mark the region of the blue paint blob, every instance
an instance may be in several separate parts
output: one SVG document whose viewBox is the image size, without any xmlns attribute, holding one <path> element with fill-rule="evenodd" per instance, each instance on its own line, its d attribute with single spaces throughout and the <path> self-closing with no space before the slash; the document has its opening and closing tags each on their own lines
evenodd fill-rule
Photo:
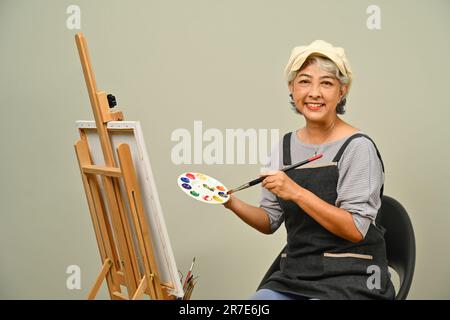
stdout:
<svg viewBox="0 0 450 320">
<path fill-rule="evenodd" d="M 181 177 L 181 181 L 186 182 L 184 183 L 188 183 L 191 181 L 189 179 L 185 177 Z"/>
<path fill-rule="evenodd" d="M 222 198 L 227 198 L 228 196 L 226 193 L 222 192 L 218 192 L 219 196 L 224 197 Z"/>
<path fill-rule="evenodd" d="M 183 182 L 182 187 L 188 190 L 192 189 L 192 188 L 189 184 L 185 183 L 184 184 Z"/>
</svg>

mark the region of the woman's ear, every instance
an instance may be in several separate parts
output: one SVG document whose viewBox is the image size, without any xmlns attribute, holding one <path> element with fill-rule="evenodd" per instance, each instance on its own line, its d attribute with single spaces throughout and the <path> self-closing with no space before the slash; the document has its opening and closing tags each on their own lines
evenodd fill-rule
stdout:
<svg viewBox="0 0 450 320">
<path fill-rule="evenodd" d="M 292 94 L 293 90 L 293 81 L 291 81 L 288 83 L 288 87 L 291 94 Z"/>
<path fill-rule="evenodd" d="M 347 94 L 348 90 L 348 85 L 345 85 L 341 87 L 340 94 L 340 99 L 341 99 Z"/>
</svg>

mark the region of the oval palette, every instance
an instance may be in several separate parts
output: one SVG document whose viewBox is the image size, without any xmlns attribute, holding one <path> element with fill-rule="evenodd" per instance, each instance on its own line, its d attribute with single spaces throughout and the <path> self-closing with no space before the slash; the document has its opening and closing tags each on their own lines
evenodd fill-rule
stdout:
<svg viewBox="0 0 450 320">
<path fill-rule="evenodd" d="M 216 204 L 222 204 L 227 202 L 230 197 L 227 193 L 228 189 L 219 181 L 211 177 L 201 173 L 187 172 L 179 175 L 177 182 L 180 189 L 190 197 L 205 203 Z"/>
</svg>

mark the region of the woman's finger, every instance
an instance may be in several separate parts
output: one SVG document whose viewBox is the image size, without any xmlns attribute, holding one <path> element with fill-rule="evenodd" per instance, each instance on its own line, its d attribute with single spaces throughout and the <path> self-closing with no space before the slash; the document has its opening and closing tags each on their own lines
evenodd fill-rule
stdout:
<svg viewBox="0 0 450 320">
<path fill-rule="evenodd" d="M 276 180 L 275 179 L 271 177 L 268 177 L 264 179 L 262 183 L 262 184 L 264 188 L 267 183 L 272 183 Z"/>
<path fill-rule="evenodd" d="M 264 187 L 268 190 L 270 191 L 277 187 L 277 186 L 276 182 L 268 182 L 270 183 L 266 183 Z"/>
<path fill-rule="evenodd" d="M 272 176 L 276 174 L 277 174 L 278 171 L 269 171 L 259 174 L 260 177 Z"/>
</svg>

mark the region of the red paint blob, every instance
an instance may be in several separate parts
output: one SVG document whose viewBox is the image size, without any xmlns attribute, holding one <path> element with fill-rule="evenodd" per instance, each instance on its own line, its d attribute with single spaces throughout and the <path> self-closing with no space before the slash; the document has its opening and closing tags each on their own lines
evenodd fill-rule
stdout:
<svg viewBox="0 0 450 320">
<path fill-rule="evenodd" d="M 187 177 L 192 180 L 195 180 L 195 176 L 193 174 L 189 173 L 187 173 L 186 176 Z"/>
</svg>

